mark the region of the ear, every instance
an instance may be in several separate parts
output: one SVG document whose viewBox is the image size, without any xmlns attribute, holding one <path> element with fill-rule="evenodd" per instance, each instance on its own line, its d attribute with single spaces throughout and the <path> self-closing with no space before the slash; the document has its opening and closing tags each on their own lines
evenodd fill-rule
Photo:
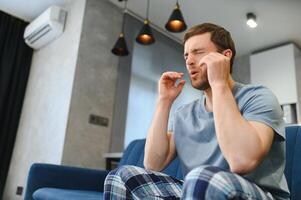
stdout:
<svg viewBox="0 0 301 200">
<path fill-rule="evenodd" d="M 231 49 L 227 49 L 223 51 L 222 54 L 227 57 L 231 59 L 232 57 L 232 53 Z"/>
</svg>

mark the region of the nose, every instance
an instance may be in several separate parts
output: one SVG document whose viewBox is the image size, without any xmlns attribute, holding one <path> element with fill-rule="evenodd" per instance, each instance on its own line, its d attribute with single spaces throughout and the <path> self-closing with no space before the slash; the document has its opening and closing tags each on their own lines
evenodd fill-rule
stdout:
<svg viewBox="0 0 301 200">
<path fill-rule="evenodd" d="M 187 67 L 192 66 L 195 64 L 195 60 L 193 55 L 189 54 L 190 55 L 187 55 L 186 61 L 186 65 Z"/>
</svg>

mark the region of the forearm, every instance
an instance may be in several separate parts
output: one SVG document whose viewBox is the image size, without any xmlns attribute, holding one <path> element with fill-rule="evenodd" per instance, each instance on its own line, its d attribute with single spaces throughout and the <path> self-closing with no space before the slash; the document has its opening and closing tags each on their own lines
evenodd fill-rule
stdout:
<svg viewBox="0 0 301 200">
<path fill-rule="evenodd" d="M 145 152 L 144 163 L 145 167 L 150 169 L 157 170 L 161 169 L 168 155 L 169 149 L 169 139 L 167 135 L 167 130 L 169 114 L 172 103 L 173 102 L 171 102 L 167 100 L 163 100 L 159 99 L 157 103 L 156 109 L 154 115 L 152 123 L 148 132 L 147 139 L 146 138 Z"/>
<path fill-rule="evenodd" d="M 232 171 L 239 173 L 246 173 L 256 167 L 259 161 L 260 150 L 262 147 L 260 139 L 256 133 L 256 131 L 249 122 L 244 119 L 241 114 L 238 108 L 230 88 L 227 86 L 219 86 L 212 89 L 213 105 L 213 109 L 216 133 L 218 142 L 222 152 L 225 158 L 228 162 Z"/>
</svg>

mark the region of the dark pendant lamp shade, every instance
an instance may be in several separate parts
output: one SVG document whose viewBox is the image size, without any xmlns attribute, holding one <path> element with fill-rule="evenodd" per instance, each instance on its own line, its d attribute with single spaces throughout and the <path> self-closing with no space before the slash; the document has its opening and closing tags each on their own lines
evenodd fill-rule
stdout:
<svg viewBox="0 0 301 200">
<path fill-rule="evenodd" d="M 112 50 L 110 51 L 114 54 L 118 56 L 125 56 L 129 54 L 129 53 L 125 39 L 123 33 L 121 33 Z"/>
<path fill-rule="evenodd" d="M 125 2 L 124 8 L 123 15 L 122 27 L 121 32 L 114 46 L 111 51 L 114 54 L 118 56 L 125 56 L 129 54 L 129 53 L 125 38 L 124 37 L 124 32 L 125 20 L 126 8 L 127 4 L 127 0 L 124 0 Z"/>
<path fill-rule="evenodd" d="M 168 21 L 165 26 L 165 27 L 168 31 L 178 33 L 183 31 L 186 30 L 187 26 L 185 22 L 181 11 L 179 5 L 177 1 L 176 6 L 176 7 L 175 7 Z"/>
<path fill-rule="evenodd" d="M 148 18 L 149 16 L 149 5 L 150 1 L 148 0 L 147 1 L 147 10 L 146 19 L 144 20 L 144 24 L 141 29 L 137 37 L 136 38 L 136 42 L 143 45 L 149 45 L 154 43 L 155 41 L 155 39 L 152 32 L 149 22 Z"/>
<path fill-rule="evenodd" d="M 148 20 L 146 20 L 145 19 L 144 24 L 137 37 L 136 36 L 136 40 L 139 44 L 148 45 L 149 45 L 155 42 L 155 38 L 154 37 Z"/>
</svg>

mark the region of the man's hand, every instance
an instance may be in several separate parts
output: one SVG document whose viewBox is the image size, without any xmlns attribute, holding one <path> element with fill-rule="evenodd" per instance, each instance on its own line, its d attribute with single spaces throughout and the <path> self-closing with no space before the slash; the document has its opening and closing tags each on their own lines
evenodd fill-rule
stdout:
<svg viewBox="0 0 301 200">
<path fill-rule="evenodd" d="M 199 63 L 199 66 L 205 65 L 207 68 L 207 74 L 209 83 L 212 89 L 216 86 L 223 86 L 228 85 L 229 76 L 230 72 L 230 58 L 220 53 L 216 52 L 210 52 L 202 58 L 201 59 Z"/>
<path fill-rule="evenodd" d="M 185 80 L 181 79 L 183 78 L 183 73 L 175 72 L 167 72 L 163 73 L 159 81 L 159 99 L 163 100 L 167 100 L 173 102 L 181 92 L 185 83 Z M 180 80 L 178 84 L 176 86 L 176 82 L 178 79 Z"/>
</svg>

